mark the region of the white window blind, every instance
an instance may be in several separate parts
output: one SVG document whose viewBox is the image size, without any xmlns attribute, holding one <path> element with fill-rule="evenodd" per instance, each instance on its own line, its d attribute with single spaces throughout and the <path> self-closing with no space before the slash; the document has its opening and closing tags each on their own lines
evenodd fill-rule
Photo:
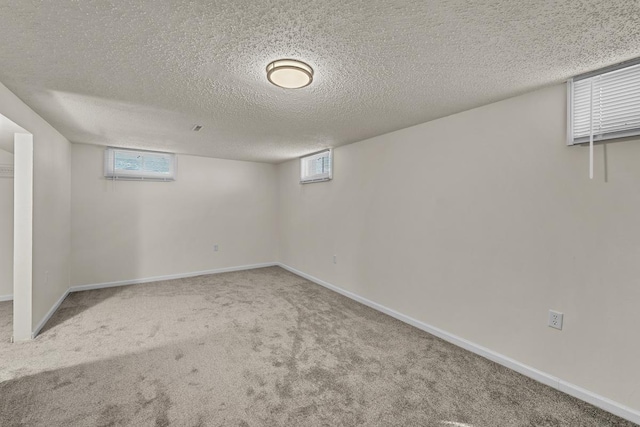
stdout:
<svg viewBox="0 0 640 427">
<path fill-rule="evenodd" d="M 327 149 L 322 151 L 305 156 L 300 159 L 301 173 L 301 183 L 308 183 L 332 180 L 332 164 L 333 162 L 331 149 Z"/>
<path fill-rule="evenodd" d="M 176 164 L 175 155 L 170 153 L 131 150 L 108 147 L 105 152 L 105 176 L 112 179 L 141 180 L 171 181 L 175 180 Z"/>
<path fill-rule="evenodd" d="M 571 79 L 568 83 L 570 108 L 569 121 L 569 145 L 588 143 L 592 139 L 598 141 L 640 135 L 640 63 L 617 66 Z"/>
</svg>

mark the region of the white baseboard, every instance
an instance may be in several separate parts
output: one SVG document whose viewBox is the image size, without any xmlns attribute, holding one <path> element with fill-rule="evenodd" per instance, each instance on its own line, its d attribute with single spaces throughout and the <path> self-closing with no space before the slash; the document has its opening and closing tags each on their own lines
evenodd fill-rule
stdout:
<svg viewBox="0 0 640 427">
<path fill-rule="evenodd" d="M 260 268 L 269 267 L 278 265 L 278 263 L 272 262 L 270 263 L 264 263 L 231 267 L 177 274 L 168 275 L 118 281 L 93 284 L 79 285 L 70 287 L 69 292 L 77 292 L 81 291 L 99 289 L 137 284 L 147 283 L 168 280 L 192 277 L 203 275 L 207 275 Z"/>
<path fill-rule="evenodd" d="M 13 295 L 0 295 L 0 302 L 11 301 L 13 300 Z"/>
<path fill-rule="evenodd" d="M 32 340 L 39 334 L 41 330 L 50 319 L 60 306 L 69 293 L 68 289 L 51 308 L 49 311 L 38 324 L 32 333 Z"/>
<path fill-rule="evenodd" d="M 567 382 L 547 373 L 541 371 L 467 340 L 425 323 L 417 320 L 353 293 L 336 286 L 284 264 L 278 262 L 279 266 L 297 275 L 388 315 L 451 343 L 488 359 L 544 384 L 584 401 L 636 424 L 640 424 L 640 412 L 636 410 Z"/>
</svg>

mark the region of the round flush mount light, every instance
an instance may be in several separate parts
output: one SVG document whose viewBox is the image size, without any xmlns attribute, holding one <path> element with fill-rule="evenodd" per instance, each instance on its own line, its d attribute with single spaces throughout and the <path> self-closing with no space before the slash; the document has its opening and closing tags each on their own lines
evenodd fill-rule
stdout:
<svg viewBox="0 0 640 427">
<path fill-rule="evenodd" d="M 267 79 L 273 84 L 280 87 L 290 89 L 296 89 L 308 86 L 313 80 L 313 69 L 308 65 L 300 61 L 289 59 L 282 59 L 271 62 L 266 68 L 267 74 Z"/>
</svg>

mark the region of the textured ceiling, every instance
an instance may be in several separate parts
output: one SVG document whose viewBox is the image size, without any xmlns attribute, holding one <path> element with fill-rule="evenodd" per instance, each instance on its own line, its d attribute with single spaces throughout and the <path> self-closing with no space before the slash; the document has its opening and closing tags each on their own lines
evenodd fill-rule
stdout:
<svg viewBox="0 0 640 427">
<path fill-rule="evenodd" d="M 640 56 L 640 3 L 636 0 L 394 0 L 300 0 L 146 1 L 112 0 L 54 1 L 22 0 L 0 2 L 0 81 L 73 142 L 163 150 L 224 158 L 277 162 L 329 146 L 337 146 L 455 113 L 564 80 L 572 75 Z M 303 90 L 285 90 L 268 84 L 265 73 L 266 64 L 277 58 L 302 59 L 315 69 L 314 83 Z M 198 134 L 189 130 L 196 122 L 205 126 Z"/>
</svg>

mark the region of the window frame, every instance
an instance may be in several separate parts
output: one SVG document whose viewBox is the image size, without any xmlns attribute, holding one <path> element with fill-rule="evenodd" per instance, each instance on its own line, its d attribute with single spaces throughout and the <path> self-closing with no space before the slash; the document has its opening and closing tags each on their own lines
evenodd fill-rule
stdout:
<svg viewBox="0 0 640 427">
<path fill-rule="evenodd" d="M 105 149 L 104 166 L 104 178 L 112 180 L 154 181 L 165 182 L 175 181 L 177 168 L 177 158 L 174 153 L 146 150 L 132 149 L 113 147 L 108 147 Z M 168 174 L 141 171 L 115 170 L 115 158 L 117 152 L 138 153 L 143 156 L 147 154 L 166 156 L 170 160 Z"/>
<path fill-rule="evenodd" d="M 581 145 L 589 144 L 590 140 L 590 136 L 582 136 L 574 139 L 574 86 L 576 82 L 587 79 L 599 76 L 634 66 L 640 65 L 640 57 L 632 60 L 627 61 L 575 76 L 567 80 L 567 140 L 566 142 L 568 146 Z M 600 142 L 616 140 L 640 136 L 640 125 L 636 128 L 626 130 L 593 135 L 593 142 Z"/>
<path fill-rule="evenodd" d="M 329 148 L 321 150 L 299 157 L 300 169 L 300 184 L 308 184 L 329 181 L 333 179 L 334 160 L 333 159 L 333 148 Z M 304 172 L 304 161 L 310 157 L 316 156 L 326 152 L 328 152 L 329 162 L 330 167 L 328 174 L 319 175 L 315 175 L 305 178 L 303 174 Z"/>
</svg>

